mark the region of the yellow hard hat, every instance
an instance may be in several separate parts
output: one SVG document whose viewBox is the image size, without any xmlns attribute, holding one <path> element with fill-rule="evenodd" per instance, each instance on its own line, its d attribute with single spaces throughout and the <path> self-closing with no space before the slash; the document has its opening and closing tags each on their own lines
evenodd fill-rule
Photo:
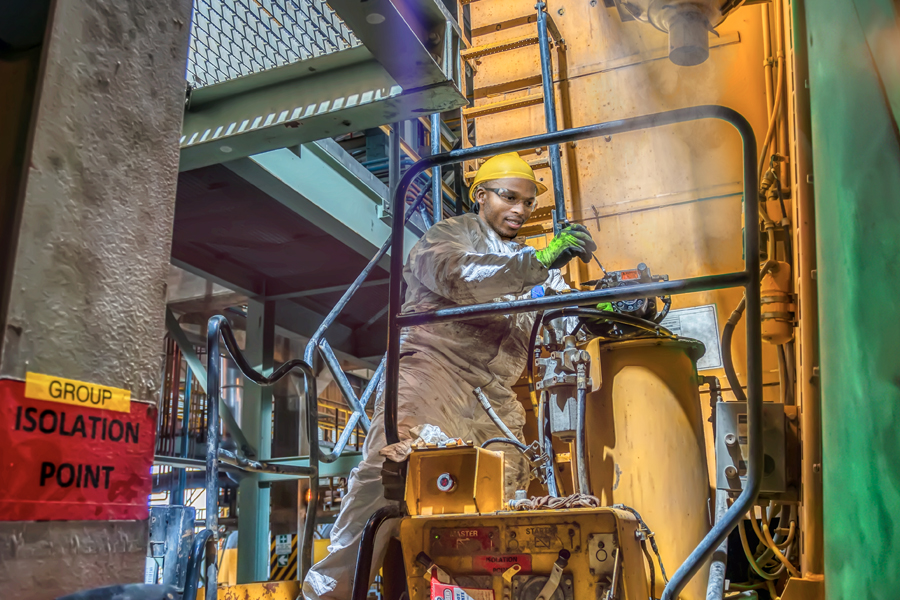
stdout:
<svg viewBox="0 0 900 600">
<path fill-rule="evenodd" d="M 511 178 L 525 179 L 534 183 L 537 189 L 536 195 L 541 195 L 547 191 L 547 187 L 538 181 L 530 165 L 515 153 L 507 153 L 495 156 L 489 159 L 480 166 L 471 185 L 469 192 L 470 200 L 475 201 L 474 193 L 479 183 L 496 179 Z"/>
</svg>

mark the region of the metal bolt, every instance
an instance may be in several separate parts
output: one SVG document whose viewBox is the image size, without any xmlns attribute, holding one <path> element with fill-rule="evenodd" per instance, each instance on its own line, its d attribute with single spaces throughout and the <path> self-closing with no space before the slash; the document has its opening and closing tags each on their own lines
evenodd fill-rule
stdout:
<svg viewBox="0 0 900 600">
<path fill-rule="evenodd" d="M 730 479 L 736 477 L 738 473 L 737 469 L 734 466 L 730 465 L 725 468 L 725 476 Z"/>
<path fill-rule="evenodd" d="M 561 8 L 557 11 L 559 16 L 561 16 L 565 13 L 565 9 L 563 8 Z"/>
<path fill-rule="evenodd" d="M 736 444 L 737 440 L 736 436 L 732 433 L 729 433 L 725 435 L 724 440 L 727 446 L 733 446 Z"/>
<path fill-rule="evenodd" d="M 817 463 L 813 465 L 813 470 L 816 474 L 817 473 L 821 472 L 822 467 L 820 463 Z"/>
<path fill-rule="evenodd" d="M 597 5 L 597 0 L 591 0 L 590 5 L 592 7 L 596 7 Z"/>
</svg>

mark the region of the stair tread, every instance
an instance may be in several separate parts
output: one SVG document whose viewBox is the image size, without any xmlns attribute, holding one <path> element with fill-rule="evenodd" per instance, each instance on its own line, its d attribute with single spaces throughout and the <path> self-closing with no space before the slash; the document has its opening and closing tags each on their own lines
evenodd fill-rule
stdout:
<svg viewBox="0 0 900 600">
<path fill-rule="evenodd" d="M 472 60 L 486 56 L 528 46 L 537 44 L 539 40 L 537 32 L 533 32 L 528 34 L 491 43 L 472 47 L 464 50 L 460 52 L 460 56 L 465 60 Z"/>
<path fill-rule="evenodd" d="M 543 102 L 543 91 L 527 95 L 498 102 L 471 107 L 467 107 L 462 110 L 463 116 L 467 118 L 477 118 L 477 117 L 522 107 L 531 106 Z"/>
</svg>

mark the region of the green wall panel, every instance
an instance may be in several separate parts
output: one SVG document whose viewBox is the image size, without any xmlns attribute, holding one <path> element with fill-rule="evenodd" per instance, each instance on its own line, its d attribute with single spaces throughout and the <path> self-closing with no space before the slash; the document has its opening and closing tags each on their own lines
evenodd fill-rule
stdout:
<svg viewBox="0 0 900 600">
<path fill-rule="evenodd" d="M 886 600 L 900 598 L 900 141 L 892 105 L 900 75 L 900 47 L 892 45 L 899 39 L 896 6 L 889 0 L 817 0 L 806 2 L 816 210 L 823 432 L 823 456 L 826 583 L 828 600 L 861 599 Z"/>
</svg>

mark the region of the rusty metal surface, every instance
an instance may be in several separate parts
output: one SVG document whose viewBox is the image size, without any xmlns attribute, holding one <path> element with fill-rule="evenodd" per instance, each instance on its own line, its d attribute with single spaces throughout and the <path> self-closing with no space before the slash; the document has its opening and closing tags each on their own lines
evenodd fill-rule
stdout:
<svg viewBox="0 0 900 600">
<path fill-rule="evenodd" d="M 300 592 L 300 582 L 295 580 L 287 581 L 265 582 L 242 584 L 231 586 L 219 586 L 217 600 L 296 600 Z"/>
</svg>

